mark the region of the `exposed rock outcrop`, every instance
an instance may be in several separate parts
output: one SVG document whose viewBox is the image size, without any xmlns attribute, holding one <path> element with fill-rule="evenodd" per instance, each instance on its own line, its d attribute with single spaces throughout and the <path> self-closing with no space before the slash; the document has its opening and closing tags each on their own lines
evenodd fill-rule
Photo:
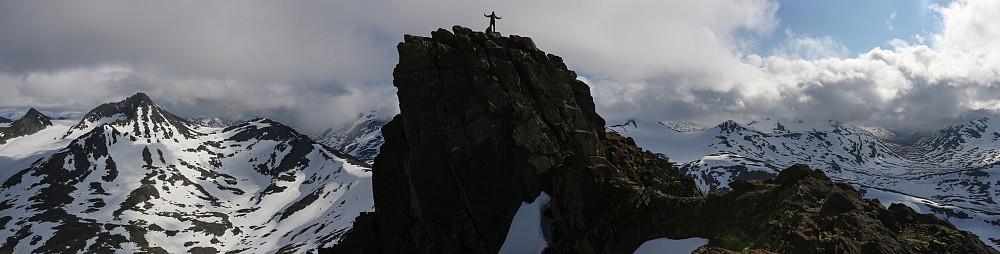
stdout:
<svg viewBox="0 0 1000 254">
<path fill-rule="evenodd" d="M 672 200 L 660 198 L 654 206 L 662 210 L 651 221 L 659 224 L 650 226 L 678 230 L 662 236 L 674 238 L 701 237 L 710 239 L 710 244 L 695 252 L 711 253 L 724 250 L 740 251 L 757 249 L 780 253 L 997 253 L 977 238 L 932 215 L 918 213 L 904 205 L 896 204 L 886 208 L 876 200 L 865 200 L 850 184 L 834 183 L 821 170 L 812 170 L 800 164 L 784 170 L 776 177 L 764 180 L 743 180 L 731 182 L 730 187 L 734 190 L 727 192 L 713 192 L 704 198 Z"/>
<path fill-rule="evenodd" d="M 340 253 L 496 253 L 503 244 L 510 223 L 521 202 L 534 200 L 543 190 L 553 197 L 545 216 L 550 216 L 554 227 L 548 253 L 630 253 L 647 240 L 664 237 L 676 238 L 702 237 L 711 239 L 704 252 L 752 249 L 782 252 L 858 252 L 876 249 L 887 252 L 988 252 L 980 241 L 942 221 L 899 208 L 885 209 L 875 202 L 862 199 L 850 186 L 834 183 L 821 172 L 795 166 L 772 180 L 734 182 L 735 191 L 704 196 L 690 179 L 678 173 L 670 163 L 636 146 L 632 139 L 604 131 L 605 121 L 596 113 L 589 87 L 568 70 L 560 57 L 539 51 L 530 38 L 478 32 L 456 26 L 453 33 L 443 29 L 432 32 L 432 38 L 407 35 L 397 47 L 401 59 L 393 73 L 402 112 L 382 128 L 385 141 L 372 169 L 376 212 L 357 217 L 354 228 L 332 251 Z M 926 242 L 922 247 L 909 240 Z"/>
<path fill-rule="evenodd" d="M 14 138 L 33 134 L 49 126 L 53 126 L 51 122 L 52 118 L 41 113 L 33 108 L 31 108 L 26 113 L 26 114 L 6 127 L 0 127 L 0 145 L 4 144 L 9 140 Z"/>
</svg>

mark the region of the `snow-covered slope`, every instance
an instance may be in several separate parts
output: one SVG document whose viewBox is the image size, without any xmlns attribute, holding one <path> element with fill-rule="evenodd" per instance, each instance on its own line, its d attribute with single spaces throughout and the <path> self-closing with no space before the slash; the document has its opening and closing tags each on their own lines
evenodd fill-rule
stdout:
<svg viewBox="0 0 1000 254">
<path fill-rule="evenodd" d="M 980 118 L 963 124 L 954 125 L 939 131 L 933 135 L 922 140 L 918 147 L 925 155 L 922 162 L 930 162 L 939 163 L 942 167 L 957 168 L 973 168 L 1000 163 L 1000 119 Z"/>
<path fill-rule="evenodd" d="M 332 128 L 327 130 L 319 136 L 314 139 L 318 142 L 324 144 L 367 163 L 372 164 L 384 140 L 381 134 L 381 127 L 387 123 L 388 119 L 380 118 L 378 113 L 374 112 L 360 115 L 358 119 L 353 122 L 340 127 Z"/>
<path fill-rule="evenodd" d="M 244 121 L 226 118 L 212 117 L 208 117 L 203 116 L 199 117 L 195 117 L 185 119 L 192 123 L 207 127 L 212 127 L 221 128 L 237 124 Z"/>
<path fill-rule="evenodd" d="M 287 252 L 302 253 L 336 242 L 359 213 L 373 210 L 369 169 L 348 163 L 333 151 L 286 126 L 266 119 L 258 119 L 225 128 L 212 128 L 197 126 L 165 111 L 141 93 L 120 102 L 101 105 L 71 127 L 62 121 L 48 130 L 14 140 L 0 147 L 0 154 L 17 170 L 0 188 L 0 253 L 76 252 L 261 253 Z M 33 156 L 41 158 L 22 168 L 16 166 Z M 39 151 L 29 155 L 16 153 L 30 148 Z"/>
<path fill-rule="evenodd" d="M 689 122 L 679 122 L 663 121 L 659 123 L 676 132 L 689 132 L 700 131 L 708 128 L 697 123 Z"/>
<path fill-rule="evenodd" d="M 15 138 L 8 140 L 6 144 L 0 145 L 0 181 L 4 181 L 10 176 L 25 168 L 29 167 L 31 163 L 39 159 L 47 157 L 56 151 L 67 146 L 73 139 L 62 139 L 62 137 L 70 127 L 78 121 L 71 120 L 51 120 L 52 125 L 34 134 Z"/>
</svg>

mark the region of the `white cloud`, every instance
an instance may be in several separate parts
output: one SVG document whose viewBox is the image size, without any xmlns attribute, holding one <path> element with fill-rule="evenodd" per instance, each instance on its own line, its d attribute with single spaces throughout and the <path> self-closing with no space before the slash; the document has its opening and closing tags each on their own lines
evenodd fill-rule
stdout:
<svg viewBox="0 0 1000 254">
<path fill-rule="evenodd" d="M 935 40 L 934 44 L 936 48 L 943 49 L 972 50 L 979 49 L 996 49 L 1000 43 L 1000 26 L 997 26 L 996 18 L 1000 16 L 1000 1 L 982 0 L 956 0 L 945 6 L 936 5 L 931 8 L 941 14 L 944 28 L 941 33 L 933 37 Z"/>
<path fill-rule="evenodd" d="M 782 56 L 787 58 L 798 59 L 813 60 L 825 58 L 847 58 L 850 52 L 843 44 L 829 36 L 816 37 L 806 34 L 798 34 L 790 30 L 785 29 L 786 38 L 786 42 L 782 45 L 775 49 L 772 55 Z"/>
<path fill-rule="evenodd" d="M 595 81 L 595 92 L 604 115 L 623 118 L 644 117 L 661 120 L 716 122 L 726 119 L 777 117 L 822 121 L 831 120 L 881 125 L 887 127 L 926 129 L 936 128 L 977 114 L 996 114 L 1000 108 L 1000 58 L 997 45 L 1000 41 L 1000 26 L 992 25 L 989 18 L 1000 16 L 1000 1 L 962 0 L 943 7 L 934 7 L 942 14 L 944 29 L 936 34 L 931 34 L 933 45 L 912 45 L 901 40 L 890 41 L 891 49 L 876 48 L 853 57 L 848 57 L 846 48 L 829 37 L 815 37 L 786 31 L 788 40 L 768 56 L 741 53 L 738 49 L 732 52 L 733 57 L 743 55 L 738 64 L 719 62 L 728 71 L 717 76 L 701 74 L 697 71 L 672 73 L 626 82 L 608 79 Z M 617 93 L 615 86 L 631 91 Z M 613 99 L 624 94 L 632 99 Z"/>
</svg>

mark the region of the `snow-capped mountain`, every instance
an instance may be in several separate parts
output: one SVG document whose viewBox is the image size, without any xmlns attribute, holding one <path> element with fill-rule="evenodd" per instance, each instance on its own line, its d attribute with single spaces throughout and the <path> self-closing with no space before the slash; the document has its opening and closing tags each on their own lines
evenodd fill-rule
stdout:
<svg viewBox="0 0 1000 254">
<path fill-rule="evenodd" d="M 348 124 L 335 128 L 330 128 L 319 136 L 315 138 L 316 141 L 359 159 L 365 163 L 372 164 L 379 151 L 380 146 L 385 142 L 381 133 L 381 127 L 387 123 L 389 119 L 380 118 L 379 114 L 375 112 L 368 113 L 359 115 L 358 119 Z"/>
<path fill-rule="evenodd" d="M 921 158 L 913 158 L 926 163 L 937 163 L 940 167 L 955 168 L 973 168 L 996 164 L 1000 161 L 1000 120 L 989 118 L 980 118 L 964 124 L 954 125 L 941 130 L 929 137 L 923 138 L 916 148 L 926 155 Z"/>
<path fill-rule="evenodd" d="M 932 213 L 978 235 L 985 242 L 996 248 L 1000 247 L 1000 166 L 1000 122 L 985 118 L 964 124 L 948 127 L 930 136 L 908 143 L 890 143 L 897 137 L 884 129 L 848 125 L 832 122 L 813 124 L 798 121 L 766 120 L 741 124 L 731 121 L 697 132 L 680 132 L 654 124 L 639 124 L 630 129 L 617 129 L 621 134 L 635 138 L 637 144 L 658 153 L 664 153 L 680 164 L 680 171 L 693 178 L 703 191 L 729 189 L 728 183 L 738 180 L 759 179 L 775 176 L 781 169 L 799 163 L 823 170 L 833 179 L 853 184 L 870 198 L 878 198 L 886 205 L 893 203 L 904 203 L 924 213 Z"/>
<path fill-rule="evenodd" d="M 224 128 L 199 126 L 167 112 L 140 93 L 120 102 L 104 104 L 92 110 L 76 124 L 58 120 L 38 133 L 13 139 L 0 147 L 0 167 L 11 175 L 0 188 L 0 253 L 134 252 L 185 253 L 302 253 L 335 243 L 359 213 L 374 210 L 369 170 L 337 157 L 339 153 L 313 141 L 289 127 L 266 119 L 257 119 Z"/>
<path fill-rule="evenodd" d="M 33 108 L 31 108 L 26 114 L 19 119 L 13 122 L 8 126 L 0 127 L 0 145 L 5 144 L 8 140 L 19 137 L 33 134 L 52 125 L 52 118 L 44 115 Z"/>
</svg>

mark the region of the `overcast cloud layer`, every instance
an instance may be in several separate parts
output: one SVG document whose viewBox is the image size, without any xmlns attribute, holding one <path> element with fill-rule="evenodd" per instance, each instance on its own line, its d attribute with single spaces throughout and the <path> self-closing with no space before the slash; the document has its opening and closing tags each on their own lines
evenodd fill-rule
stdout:
<svg viewBox="0 0 1000 254">
<path fill-rule="evenodd" d="M 398 111 L 390 74 L 397 60 L 395 46 L 405 34 L 428 35 L 432 30 L 457 24 L 480 30 L 488 24 L 480 13 L 494 11 L 504 18 L 497 23 L 500 33 L 531 36 L 540 48 L 563 57 L 591 85 L 600 112 L 612 122 L 630 119 L 715 122 L 727 119 L 778 117 L 823 121 L 827 120 L 905 128 L 936 128 L 973 115 L 992 114 L 1000 110 L 1000 58 L 997 54 L 1000 30 L 991 19 L 1000 16 L 1000 2 L 988 0 L 961 0 L 934 9 L 942 19 L 943 30 L 898 40 L 859 55 L 848 55 L 846 48 L 831 37 L 781 29 L 781 20 L 775 16 L 779 3 L 763 0 L 661 1 L 508 1 L 501 4 L 476 1 L 175 1 L 153 2 L 117 1 L 4 1 L 0 1 L 0 109 L 32 107 L 51 110 L 83 110 L 142 91 L 176 114 L 187 117 L 214 116 L 237 118 L 264 116 L 278 118 L 308 132 L 316 132 L 374 109 L 391 115 Z M 787 39 L 777 49 L 760 53 L 760 44 L 782 32 Z"/>
</svg>

